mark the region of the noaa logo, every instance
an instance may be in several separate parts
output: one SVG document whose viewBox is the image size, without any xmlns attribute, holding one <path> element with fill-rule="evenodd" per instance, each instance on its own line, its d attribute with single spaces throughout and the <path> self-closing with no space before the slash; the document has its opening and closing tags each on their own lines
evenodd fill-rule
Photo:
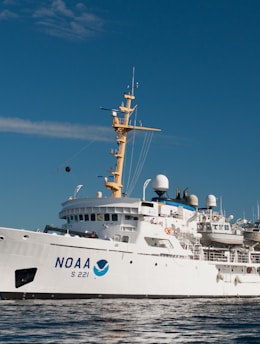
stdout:
<svg viewBox="0 0 260 344">
<path fill-rule="evenodd" d="M 109 265 L 107 261 L 103 259 L 98 261 L 97 261 L 93 268 L 93 270 L 96 276 L 103 276 L 107 273 L 109 269 Z"/>
</svg>

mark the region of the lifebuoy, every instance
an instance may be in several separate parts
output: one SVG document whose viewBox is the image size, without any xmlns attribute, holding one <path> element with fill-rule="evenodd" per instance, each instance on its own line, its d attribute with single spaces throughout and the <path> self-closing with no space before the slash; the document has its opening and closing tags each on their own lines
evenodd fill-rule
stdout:
<svg viewBox="0 0 260 344">
<path fill-rule="evenodd" d="M 172 230 L 172 228 L 168 227 L 165 228 L 165 233 L 167 234 L 171 234 Z"/>
</svg>

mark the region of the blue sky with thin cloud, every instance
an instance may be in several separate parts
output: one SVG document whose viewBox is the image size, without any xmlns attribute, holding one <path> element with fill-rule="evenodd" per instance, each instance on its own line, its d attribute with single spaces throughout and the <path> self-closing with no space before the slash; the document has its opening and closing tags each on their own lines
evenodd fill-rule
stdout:
<svg viewBox="0 0 260 344">
<path fill-rule="evenodd" d="M 163 129 L 151 137 L 140 132 L 130 136 L 124 178 L 124 191 L 141 198 L 143 182 L 159 173 L 166 174 L 170 181 L 169 195 L 174 197 L 177 188 L 183 190 L 189 186 L 189 192 L 198 195 L 200 206 L 204 206 L 207 194 L 214 194 L 222 202 L 223 210 L 237 218 L 245 216 L 254 220 L 258 215 L 257 206 L 260 199 L 260 166 L 257 157 L 259 131 L 260 57 L 259 32 L 260 1 L 254 0 L 212 0 L 160 0 L 123 2 L 118 0 L 111 1 L 43 0 L 5 0 L 0 2 L 0 127 L 1 163 L 0 225 L 24 227 L 33 229 L 48 224 L 62 225 L 57 216 L 62 202 L 72 195 L 76 185 L 83 185 L 79 195 L 93 198 L 99 190 L 108 198 L 111 194 L 104 188 L 103 177 L 108 176 L 115 163 L 112 153 L 116 148 L 112 126 L 111 111 L 101 110 L 101 107 L 111 109 L 121 105 L 123 92 L 128 92 L 131 85 L 133 67 L 135 67 L 135 81 L 139 83 L 135 90 L 137 110 L 130 122 Z M 147 197 L 153 197 L 152 187 L 148 184 Z M 70 166 L 70 173 L 66 172 L 66 166 Z"/>
</svg>

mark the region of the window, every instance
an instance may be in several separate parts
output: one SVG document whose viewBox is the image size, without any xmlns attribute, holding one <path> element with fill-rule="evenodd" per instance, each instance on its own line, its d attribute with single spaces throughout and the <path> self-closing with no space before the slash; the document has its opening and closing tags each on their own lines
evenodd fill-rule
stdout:
<svg viewBox="0 0 260 344">
<path fill-rule="evenodd" d="M 92 213 L 90 219 L 91 217 L 91 221 L 95 221 L 96 218 L 94 213 Z"/>
<path fill-rule="evenodd" d="M 211 231 L 211 224 L 209 223 L 206 224 L 206 229 L 207 231 Z"/>
<path fill-rule="evenodd" d="M 84 220 L 87 221 L 89 221 L 89 214 L 85 214 L 84 216 Z"/>
<path fill-rule="evenodd" d="M 83 215 L 81 213 L 79 216 L 79 221 L 83 221 Z"/>
<path fill-rule="evenodd" d="M 169 249 L 173 248 L 173 247 L 170 241 L 166 239 L 162 239 L 150 237 L 145 237 L 145 239 L 146 243 L 150 246 L 161 248 L 167 248 Z"/>
<path fill-rule="evenodd" d="M 105 215 L 104 213 L 104 220 L 106 221 L 110 221 L 110 214 L 106 213 Z"/>
<path fill-rule="evenodd" d="M 122 225 L 121 228 L 122 231 L 125 231 L 132 232 L 136 230 L 136 228 L 137 227 L 133 226 Z"/>
<path fill-rule="evenodd" d="M 127 236 L 123 236 L 122 238 L 122 242 L 128 243 L 129 239 L 129 237 Z"/>
<path fill-rule="evenodd" d="M 138 220 L 138 217 L 129 215 L 125 215 L 125 220 Z"/>
<path fill-rule="evenodd" d="M 112 214 L 112 221 L 118 221 L 118 215 L 116 214 Z"/>
<path fill-rule="evenodd" d="M 152 203 L 146 202 L 142 202 L 142 206 L 153 207 L 154 207 L 154 204 Z"/>
</svg>

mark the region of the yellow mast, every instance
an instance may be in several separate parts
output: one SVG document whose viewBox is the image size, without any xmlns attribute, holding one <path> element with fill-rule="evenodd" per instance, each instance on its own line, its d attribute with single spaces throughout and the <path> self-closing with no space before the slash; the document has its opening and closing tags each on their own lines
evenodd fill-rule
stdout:
<svg viewBox="0 0 260 344">
<path fill-rule="evenodd" d="M 119 111 L 112 111 L 113 119 L 113 123 L 112 125 L 118 135 L 117 134 L 116 138 L 118 145 L 118 150 L 115 155 L 116 159 L 116 165 L 115 170 L 110 172 L 114 175 L 114 181 L 111 182 L 106 180 L 105 182 L 105 186 L 112 191 L 112 197 L 117 198 L 122 197 L 122 180 L 123 168 L 125 156 L 127 133 L 132 130 L 139 130 L 160 131 L 160 129 L 150 128 L 146 127 L 129 125 L 129 119 L 135 108 L 131 108 L 131 102 L 136 98 L 133 94 L 133 86 L 132 88 L 132 94 L 124 94 L 124 98 L 126 99 L 126 106 L 118 106 Z M 122 113 L 124 114 L 123 118 L 118 118 L 118 113 Z"/>
</svg>

